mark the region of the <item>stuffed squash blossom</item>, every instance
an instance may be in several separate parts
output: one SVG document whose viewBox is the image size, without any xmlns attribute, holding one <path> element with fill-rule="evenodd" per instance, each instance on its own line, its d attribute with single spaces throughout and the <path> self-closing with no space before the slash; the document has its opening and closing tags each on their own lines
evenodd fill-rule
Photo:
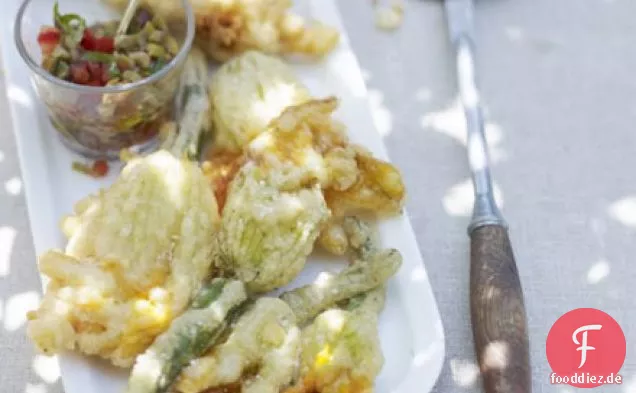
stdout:
<svg viewBox="0 0 636 393">
<path fill-rule="evenodd" d="M 311 98 L 308 90 L 295 76 L 290 66 L 279 59 L 256 51 L 250 51 L 224 64 L 214 75 L 210 84 L 209 93 L 211 101 L 213 127 L 215 134 L 215 149 L 223 151 L 241 151 L 249 142 L 266 129 L 271 120 L 280 115 L 285 108 L 307 101 Z"/>
<path fill-rule="evenodd" d="M 353 299 L 343 308 L 334 308 L 322 313 L 307 327 L 303 329 L 301 341 L 301 351 L 300 380 L 296 385 L 286 391 L 286 393 L 369 393 L 373 392 L 373 384 L 383 365 L 384 361 L 380 345 L 378 330 L 378 316 L 384 305 L 384 288 L 382 287 Z"/>
<path fill-rule="evenodd" d="M 317 186 L 299 187 L 287 191 L 272 174 L 250 161 L 240 171 L 231 183 L 226 202 L 222 214 L 222 225 L 216 240 L 218 245 L 216 263 L 217 268 L 230 272 L 244 282 L 249 290 L 262 293 L 285 285 L 292 281 L 301 271 L 317 237 L 329 214 L 322 192 Z"/>
<path fill-rule="evenodd" d="M 297 380 L 301 345 L 301 327 L 325 310 L 345 302 L 357 307 L 361 302 L 356 297 L 382 286 L 401 266 L 401 255 L 394 249 L 379 250 L 375 246 L 370 228 L 362 222 L 352 218 L 345 221 L 353 256 L 353 263 L 336 274 L 321 274 L 314 283 L 288 291 L 278 298 L 267 297 L 245 300 L 245 289 L 242 282 L 230 279 L 216 278 L 207 283 L 194 299 L 187 311 L 174 320 L 170 328 L 157 337 L 153 344 L 138 358 L 130 376 L 127 393 L 164 393 L 170 391 L 185 393 L 215 390 L 251 393 L 278 393 Z"/>
<path fill-rule="evenodd" d="M 50 280 L 40 307 L 29 315 L 28 334 L 42 351 L 50 354 L 66 348 L 110 359 L 116 365 L 127 366 L 152 342 L 155 336 L 167 328 L 173 318 L 184 310 L 193 294 L 198 290 L 209 269 L 214 235 L 220 222 L 214 197 L 204 176 L 195 163 L 180 160 L 163 150 L 146 157 L 133 159 L 125 166 L 120 176 L 111 187 L 81 201 L 75 207 L 75 213 L 64 221 L 64 230 L 69 239 L 65 251 L 51 250 L 40 257 L 39 268 Z"/>
<path fill-rule="evenodd" d="M 217 197 L 222 204 L 227 183 L 226 179 L 236 173 L 237 163 L 246 158 L 242 153 L 271 167 L 278 166 L 281 173 L 287 176 L 305 176 L 304 181 L 317 180 L 324 193 L 326 202 L 332 214 L 329 222 L 321 230 L 319 244 L 332 253 L 342 255 L 348 250 L 342 221 L 347 215 L 368 214 L 380 217 L 398 214 L 404 205 L 406 194 L 401 175 L 395 166 L 374 156 L 367 150 L 349 141 L 345 126 L 332 117 L 339 104 L 335 98 L 313 99 L 307 90 L 294 74 L 292 69 L 280 59 L 261 53 L 250 51 L 221 66 L 210 87 L 209 94 L 213 110 L 213 127 L 216 133 L 215 147 L 210 157 L 210 172 L 218 189 Z"/>
<path fill-rule="evenodd" d="M 196 126 L 185 113 L 178 123 L 194 126 L 165 149 L 146 156 L 130 158 L 114 184 L 78 202 L 72 214 L 63 221 L 63 231 L 69 240 L 64 250 L 50 250 L 39 258 L 39 270 L 50 279 L 39 308 L 28 314 L 28 334 L 42 352 L 50 354 L 63 350 L 74 350 L 108 359 L 115 365 L 126 367 L 154 341 L 155 337 L 167 329 L 173 319 L 184 311 L 208 275 L 213 253 L 213 240 L 220 224 L 216 200 L 207 180 L 197 163 L 181 158 L 187 156 L 206 127 Z M 186 62 L 183 76 L 185 83 L 197 85 L 192 76 L 199 74 L 198 87 L 205 91 L 206 76 L 200 72 L 202 57 L 194 51 Z M 183 97 L 185 106 L 190 107 L 200 99 L 189 93 Z"/>
</svg>

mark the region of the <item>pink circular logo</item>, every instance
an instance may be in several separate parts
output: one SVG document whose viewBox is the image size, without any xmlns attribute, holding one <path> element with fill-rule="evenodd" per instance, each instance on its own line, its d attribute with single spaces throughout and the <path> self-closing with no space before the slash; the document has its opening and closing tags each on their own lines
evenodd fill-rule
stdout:
<svg viewBox="0 0 636 393">
<path fill-rule="evenodd" d="M 546 355 L 553 372 L 550 377 L 552 384 L 567 384 L 575 387 L 584 388 L 596 387 L 606 384 L 622 384 L 622 377 L 618 373 L 623 365 L 626 354 L 626 342 L 624 334 L 619 324 L 608 314 L 597 309 L 589 308 L 581 308 L 567 312 L 556 321 L 549 332 L 546 344 Z"/>
</svg>

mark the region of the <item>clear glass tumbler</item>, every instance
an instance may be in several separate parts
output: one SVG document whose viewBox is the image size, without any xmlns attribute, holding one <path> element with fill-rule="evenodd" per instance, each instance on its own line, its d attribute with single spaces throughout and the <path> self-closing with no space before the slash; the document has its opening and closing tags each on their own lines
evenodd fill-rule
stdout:
<svg viewBox="0 0 636 393">
<path fill-rule="evenodd" d="M 15 26 L 15 40 L 19 53 L 32 71 L 32 80 L 38 96 L 44 103 L 53 126 L 59 133 L 65 145 L 76 152 L 88 158 L 117 159 L 122 148 L 128 148 L 135 151 L 145 151 L 156 145 L 160 124 L 171 116 L 175 96 L 179 86 L 181 72 L 194 37 L 194 16 L 188 0 L 178 0 L 185 25 L 178 36 L 180 50 L 173 59 L 156 73 L 132 83 L 100 87 L 75 84 L 56 77 L 41 67 L 42 54 L 36 38 L 42 25 L 53 26 L 53 14 L 54 0 L 25 0 L 19 10 Z M 85 18 L 88 27 L 95 23 L 121 18 L 120 14 L 106 5 L 103 0 L 58 0 L 60 10 L 64 13 L 75 13 Z"/>
</svg>

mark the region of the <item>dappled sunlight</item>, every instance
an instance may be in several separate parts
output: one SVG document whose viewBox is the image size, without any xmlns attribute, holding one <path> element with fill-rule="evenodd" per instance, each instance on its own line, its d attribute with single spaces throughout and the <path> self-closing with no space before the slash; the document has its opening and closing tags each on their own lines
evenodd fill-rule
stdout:
<svg viewBox="0 0 636 393">
<path fill-rule="evenodd" d="M 494 123 L 486 123 L 484 130 L 486 141 L 488 145 L 488 149 L 489 159 L 491 163 L 495 163 L 505 159 L 505 155 L 504 151 L 500 148 L 503 138 L 503 132 L 500 126 Z"/>
<path fill-rule="evenodd" d="M 636 393 L 636 376 L 632 376 L 632 377 L 628 379 L 627 380 L 623 374 L 624 385 L 623 383 L 623 393 Z"/>
<path fill-rule="evenodd" d="M 474 201 L 474 195 L 472 181 L 469 179 L 466 180 L 450 188 L 446 193 L 442 199 L 443 206 L 446 213 L 452 216 L 463 216 L 467 217 L 472 214 Z M 504 199 L 501 191 L 497 184 L 493 185 L 495 201 L 500 208 L 503 207 Z"/>
<path fill-rule="evenodd" d="M 464 387 L 468 387 L 473 386 L 476 382 L 479 376 L 479 367 L 472 361 L 460 359 L 455 358 L 450 360 L 450 368 L 452 377 L 454 382 L 459 386 Z"/>
<path fill-rule="evenodd" d="M 428 113 L 421 118 L 420 125 L 425 129 L 430 129 L 445 134 L 464 146 L 467 146 L 467 137 L 466 122 L 463 108 L 459 100 L 457 99 L 447 107 L 438 111 Z M 497 163 L 506 157 L 500 146 L 503 140 L 503 132 L 501 127 L 495 123 L 486 121 L 484 127 L 484 132 L 488 147 L 489 159 L 491 163 Z M 423 89 L 417 93 L 423 97 L 428 97 L 431 93 L 428 89 Z"/>
<path fill-rule="evenodd" d="M 509 361 L 509 343 L 502 341 L 493 341 L 486 345 L 483 352 L 483 356 L 482 363 L 486 370 L 501 370 L 505 369 L 508 365 Z"/>
<path fill-rule="evenodd" d="M 384 137 L 390 134 L 393 126 L 392 115 L 390 111 L 384 103 L 383 101 L 384 97 L 381 91 L 374 89 L 369 89 L 368 94 L 369 101 L 374 122 L 376 128 L 382 137 Z"/>
<path fill-rule="evenodd" d="M 10 264 L 13 247 L 17 232 L 14 228 L 10 227 L 0 227 L 0 277 L 6 277 L 10 272 Z"/>
<path fill-rule="evenodd" d="M 33 361 L 33 368 L 36 374 L 44 381 L 49 384 L 55 383 L 60 377 L 60 372 L 58 360 L 56 356 L 47 356 L 38 354 L 34 356 Z"/>
<path fill-rule="evenodd" d="M 5 182 L 4 187 L 6 192 L 11 195 L 19 195 L 22 189 L 22 183 L 21 179 L 17 177 L 14 177 Z"/>
<path fill-rule="evenodd" d="M 40 294 L 35 291 L 26 291 L 28 292 L 19 293 L 11 296 L 6 300 L 6 304 L 4 310 L 4 329 L 8 331 L 14 331 L 22 327 L 26 322 L 26 316 L 27 312 L 37 309 L 40 299 Z"/>
<path fill-rule="evenodd" d="M 609 210 L 609 215 L 616 220 L 625 225 L 632 227 L 636 227 L 636 197 L 628 197 L 617 201 L 610 205 Z"/>
<path fill-rule="evenodd" d="M 514 26 L 509 26 L 505 28 L 505 34 L 508 39 L 512 42 L 518 42 L 522 41 L 525 37 L 525 35 L 522 29 L 518 27 Z"/>
<path fill-rule="evenodd" d="M 417 89 L 415 93 L 415 100 L 423 103 L 428 102 L 432 99 L 433 95 L 431 89 L 424 87 Z"/>
<path fill-rule="evenodd" d="M 9 85 L 6 91 L 9 100 L 14 102 L 19 105 L 29 108 L 33 107 L 33 102 L 29 94 L 22 88 L 16 85 Z"/>
<path fill-rule="evenodd" d="M 47 393 L 47 388 L 45 384 L 35 384 L 27 383 L 25 389 L 24 393 Z"/>
<path fill-rule="evenodd" d="M 423 266 L 417 266 L 412 270 L 411 275 L 411 280 L 415 282 L 421 282 L 426 280 L 427 279 L 427 275 L 426 271 Z"/>
<path fill-rule="evenodd" d="M 342 330 L 346 322 L 346 314 L 341 310 L 329 310 L 323 314 L 324 320 L 325 318 L 327 328 L 331 331 L 338 332 Z"/>
<path fill-rule="evenodd" d="M 454 139 L 463 145 L 466 145 L 466 126 L 464 113 L 460 101 L 457 99 L 448 107 L 435 112 L 428 113 L 422 117 L 420 123 L 423 128 L 431 128 L 436 131 L 440 132 Z"/>
<path fill-rule="evenodd" d="M 609 263 L 605 260 L 601 260 L 596 263 L 588 270 L 587 275 L 587 282 L 591 284 L 597 284 L 607 277 L 610 272 L 610 267 Z"/>
<path fill-rule="evenodd" d="M 418 352 L 413 358 L 413 366 L 420 367 L 426 365 L 432 360 L 436 358 L 443 349 L 443 344 L 438 341 L 433 344 L 428 346 L 426 350 Z"/>
<path fill-rule="evenodd" d="M 317 277 L 315 281 L 315 284 L 317 288 L 322 289 L 329 287 L 329 286 L 333 281 L 333 275 L 327 272 L 321 272 Z"/>
<path fill-rule="evenodd" d="M 365 83 L 368 83 L 371 78 L 371 72 L 366 69 L 362 68 L 360 71 L 363 79 Z"/>
</svg>

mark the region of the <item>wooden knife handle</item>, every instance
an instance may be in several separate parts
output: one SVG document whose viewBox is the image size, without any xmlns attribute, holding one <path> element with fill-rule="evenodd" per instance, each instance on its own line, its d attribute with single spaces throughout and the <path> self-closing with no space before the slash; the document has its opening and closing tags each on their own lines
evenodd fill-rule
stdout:
<svg viewBox="0 0 636 393">
<path fill-rule="evenodd" d="M 474 229 L 471 233 L 471 263 L 470 284 L 471 314 L 475 347 L 483 379 L 485 393 L 530 393 L 532 389 L 526 316 L 521 285 L 512 249 L 506 228 L 499 225 L 487 225 Z"/>
</svg>

